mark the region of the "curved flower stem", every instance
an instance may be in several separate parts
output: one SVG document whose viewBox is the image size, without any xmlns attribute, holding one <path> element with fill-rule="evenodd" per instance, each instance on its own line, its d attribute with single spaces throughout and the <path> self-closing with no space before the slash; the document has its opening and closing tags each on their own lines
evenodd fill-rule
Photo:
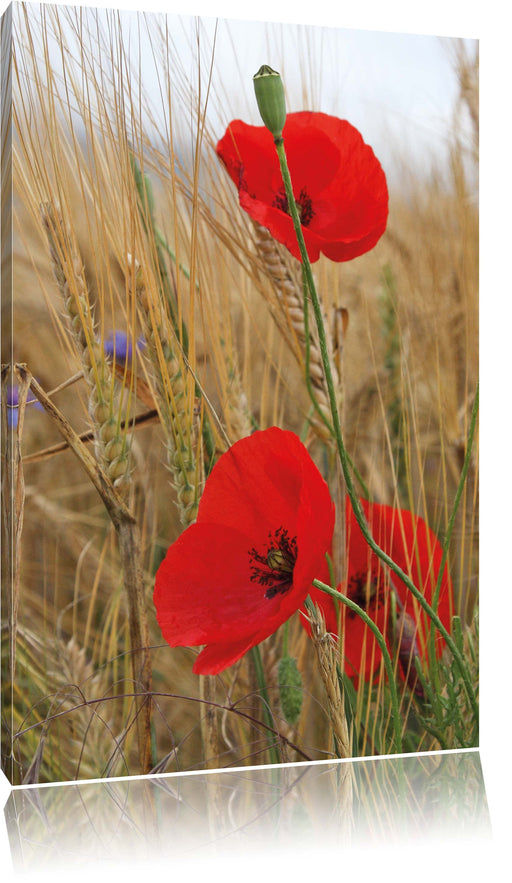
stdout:
<svg viewBox="0 0 512 883">
<path fill-rule="evenodd" d="M 395 749 L 396 753 L 402 753 L 401 726 L 401 721 L 399 707 L 398 694 L 395 675 L 390 655 L 384 638 L 378 627 L 363 609 L 353 601 L 346 596 L 319 580 L 315 579 L 313 585 L 347 606 L 351 610 L 356 613 L 373 633 L 381 651 L 388 678 L 391 697 L 392 713 L 394 728 L 394 733 Z"/>
<path fill-rule="evenodd" d="M 472 684 L 461 654 L 455 642 L 435 612 L 409 577 L 373 539 L 353 484 L 348 457 L 344 444 L 337 405 L 335 389 L 330 364 L 322 312 L 315 285 L 296 204 L 285 152 L 283 137 L 274 139 L 289 208 L 297 238 L 305 275 L 308 285 L 318 331 L 319 343 L 333 420 L 333 429 L 347 490 L 356 520 L 368 545 L 375 553 L 406 585 L 443 637 L 458 665 L 473 712 L 477 717 L 478 708 Z"/>
</svg>

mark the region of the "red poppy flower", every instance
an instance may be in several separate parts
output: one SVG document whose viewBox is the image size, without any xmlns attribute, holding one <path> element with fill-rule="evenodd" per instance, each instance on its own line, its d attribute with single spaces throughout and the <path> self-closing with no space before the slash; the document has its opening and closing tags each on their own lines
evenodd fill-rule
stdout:
<svg viewBox="0 0 512 883">
<path fill-rule="evenodd" d="M 238 441 L 219 460 L 208 479 L 200 502 L 197 519 L 170 548 L 157 573 L 154 597 L 158 621 L 165 640 L 172 646 L 206 645 L 196 660 L 193 671 L 200 674 L 216 674 L 240 659 L 246 651 L 270 635 L 302 605 L 311 589 L 312 580 L 325 572 L 325 553 L 330 550 L 334 524 L 334 507 L 326 484 L 305 448 L 295 434 L 274 427 Z"/>
<path fill-rule="evenodd" d="M 365 144 L 359 132 L 348 122 L 323 113 L 298 112 L 288 114 L 283 134 L 289 168 L 309 258 L 313 262 L 319 259 L 320 253 L 335 261 L 350 260 L 372 249 L 385 231 L 388 214 L 388 192 L 385 174 L 371 147 Z M 300 261 L 300 254 L 282 181 L 278 159 L 271 134 L 265 126 L 258 127 L 236 120 L 231 122 L 224 136 L 217 145 L 217 152 L 238 189 L 240 204 L 252 218 L 264 227 Z"/>
<path fill-rule="evenodd" d="M 414 662 L 411 666 L 411 654 L 418 652 L 422 658 L 428 659 L 426 640 L 430 623 L 427 616 L 402 580 L 392 573 L 369 548 L 357 523 L 350 502 L 347 497 L 346 512 L 347 584 L 341 589 L 365 610 L 389 641 L 390 631 L 390 592 L 394 588 L 397 599 L 397 634 L 400 638 L 398 655 L 403 674 L 409 677 L 409 682 L 416 680 Z M 360 500 L 374 540 L 410 577 L 430 604 L 439 572 L 443 550 L 438 540 L 422 519 L 407 511 Z M 344 637 L 345 671 L 357 683 L 360 676 L 369 681 L 380 666 L 381 652 L 371 632 L 358 615 L 341 604 L 341 629 Z M 446 569 L 443 577 L 437 612 L 444 626 L 450 631 L 453 602 L 453 589 L 449 574 Z M 337 634 L 338 628 L 337 612 L 333 599 L 315 588 L 311 595 L 324 613 L 327 630 Z M 439 656 L 444 646 L 444 640 L 436 634 L 436 652 Z"/>
</svg>

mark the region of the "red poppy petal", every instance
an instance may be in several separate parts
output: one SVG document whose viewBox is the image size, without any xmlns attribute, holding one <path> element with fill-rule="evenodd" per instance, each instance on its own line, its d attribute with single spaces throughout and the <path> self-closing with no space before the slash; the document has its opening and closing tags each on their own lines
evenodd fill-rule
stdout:
<svg viewBox="0 0 512 883">
<path fill-rule="evenodd" d="M 169 549 L 166 557 L 157 571 L 154 598 L 158 621 L 164 637 L 171 646 L 195 645 L 204 643 L 237 640 L 259 631 L 266 631 L 266 636 L 276 630 L 303 601 L 307 593 L 302 589 L 297 599 L 293 587 L 271 599 L 265 598 L 265 587 L 251 580 L 251 538 L 245 534 L 222 525 L 196 523 L 187 529 Z"/>
<path fill-rule="evenodd" d="M 427 601 L 431 602 L 442 558 L 442 550 L 438 539 L 421 518 L 407 511 L 361 500 L 361 504 L 375 541 L 411 579 L 422 592 Z M 349 577 L 371 571 L 380 587 L 381 606 L 376 614 L 374 605 L 370 604 L 368 612 L 377 622 L 382 633 L 387 637 L 387 624 L 389 609 L 386 602 L 383 606 L 391 581 L 405 612 L 412 617 L 417 626 L 416 641 L 423 656 L 428 659 L 428 649 L 426 645 L 426 636 L 430 626 L 430 620 L 403 581 L 385 567 L 367 545 L 347 499 L 346 517 Z M 445 570 L 441 586 L 438 614 L 446 628 L 450 630 L 453 602 L 453 589 L 449 573 Z M 444 641 L 437 639 L 436 652 L 442 652 Z"/>
<path fill-rule="evenodd" d="M 437 538 L 422 519 L 409 512 L 360 500 L 374 540 L 411 578 L 414 583 L 423 593 L 427 601 L 431 601 L 442 558 L 442 549 Z M 411 617 L 416 628 L 415 638 L 419 651 L 424 658 L 429 659 L 426 638 L 430 625 L 429 619 L 403 581 L 389 572 L 368 546 L 354 516 L 348 496 L 346 502 L 346 538 L 348 578 L 348 591 L 354 591 L 361 576 L 371 575 L 379 593 L 366 604 L 367 612 L 376 624 L 387 641 L 390 605 L 389 590 L 392 583 L 404 611 Z M 344 638 L 345 669 L 357 685 L 359 676 L 369 680 L 378 673 L 381 661 L 381 651 L 371 631 L 357 615 L 350 613 L 341 605 L 341 632 Z M 446 569 L 441 585 L 438 614 L 445 627 L 450 630 L 453 602 L 453 588 L 449 574 Z M 327 630 L 337 634 L 338 628 L 336 606 L 331 598 L 319 590 L 313 589 L 311 595 L 324 614 Z M 444 647 L 444 640 L 436 635 L 436 654 L 440 654 Z M 356 597 L 359 605 L 364 606 L 364 601 Z"/>
<path fill-rule="evenodd" d="M 323 481 L 315 484 L 311 481 L 304 481 L 297 524 L 297 539 L 298 555 L 294 570 L 294 584 L 306 586 L 309 593 L 313 590 L 312 581 L 316 579 L 329 582 L 329 575 L 325 552 L 330 552 L 335 522 L 335 507 L 331 500 L 327 485 Z"/>
<path fill-rule="evenodd" d="M 361 502 L 376 542 L 391 557 L 422 591 L 429 603 L 432 598 L 438 576 L 442 558 L 442 548 L 436 536 L 423 519 L 406 510 L 401 510 L 388 506 L 369 503 L 363 500 Z M 439 612 L 450 621 L 451 616 L 452 587 L 448 571 L 444 572 L 441 590 Z M 404 606 L 417 604 L 413 596 L 401 579 L 392 575 L 393 583 Z M 356 524 L 354 535 L 354 545 L 350 550 L 350 558 L 360 563 L 362 545 L 367 546 Z M 371 555 L 373 566 L 381 567 L 376 556 Z M 347 518 L 354 526 L 355 520 L 354 516 L 349 514 L 347 508 Z M 368 551 L 364 551 L 363 556 L 368 562 Z"/>
<path fill-rule="evenodd" d="M 208 675 L 215 675 L 236 662 L 250 649 L 261 641 L 256 634 L 246 638 L 228 643 L 217 643 L 207 645 L 201 652 L 197 658 L 192 669 L 195 674 Z"/>
<path fill-rule="evenodd" d="M 325 484 L 304 446 L 294 433 L 274 427 L 258 432 L 235 443 L 220 459 L 209 476 L 198 510 L 198 522 L 214 522 L 242 530 L 252 539 L 252 545 L 256 545 L 259 538 L 267 538 L 269 530 L 284 526 L 295 531 L 295 527 L 303 479 L 303 468 L 312 465 L 313 469 L 308 472 L 308 479 Z"/>
<path fill-rule="evenodd" d="M 347 242 L 342 240 L 326 242 L 321 248 L 326 257 L 336 262 L 342 262 L 352 260 L 368 252 L 377 244 L 383 233 L 386 225 L 379 229 L 375 230 L 367 236 L 352 242 Z"/>
<path fill-rule="evenodd" d="M 240 191 L 248 191 L 271 203 L 275 196 L 273 188 L 273 181 L 279 170 L 279 162 L 271 134 L 264 126 L 260 127 L 249 125 L 240 120 L 234 120 L 229 125 L 224 137 L 218 142 L 217 153 L 224 164 L 230 176 Z"/>
<path fill-rule="evenodd" d="M 240 204 L 256 222 L 267 229 L 277 241 L 284 245 L 297 260 L 301 260 L 300 251 L 292 219 L 285 212 L 262 200 L 256 199 L 246 192 L 240 192 Z M 308 229 L 303 228 L 303 233 L 310 262 L 316 262 L 320 256 L 320 245 L 324 242 L 320 237 L 310 236 Z"/>
<path fill-rule="evenodd" d="M 288 165 L 296 198 L 304 187 L 312 198 L 316 198 L 317 194 L 329 186 L 339 173 L 341 156 L 340 148 L 341 143 L 338 137 L 338 126 L 333 130 L 332 121 L 342 122 L 325 114 L 309 112 L 289 113 L 283 133 Z M 274 183 L 278 189 L 283 188 L 281 176 Z"/>
<path fill-rule="evenodd" d="M 354 680 L 354 684 L 357 688 L 360 678 L 368 682 L 379 669 L 382 657 L 382 652 L 371 630 L 356 613 L 345 617 L 345 624 L 342 630 L 344 637 L 345 671 Z"/>
<path fill-rule="evenodd" d="M 207 481 L 199 509 L 197 522 L 186 530 L 170 548 L 156 575 L 154 598 L 158 621 L 164 637 L 171 646 L 207 644 L 199 665 L 227 667 L 226 659 L 239 658 L 248 646 L 252 646 L 270 635 L 304 603 L 314 578 L 325 572 L 325 554 L 330 548 L 334 526 L 334 509 L 327 486 L 304 446 L 295 434 L 274 427 L 237 442 L 218 462 Z M 279 551 L 292 566 L 270 568 L 267 556 L 270 550 Z"/>
<path fill-rule="evenodd" d="M 250 583 L 247 550 L 250 540 L 244 535 L 216 525 L 202 525 L 194 524 L 185 531 L 169 549 L 156 574 L 154 597 L 158 621 L 165 639 L 172 646 L 200 644 L 221 637 L 231 629 L 231 637 L 238 634 L 236 625 L 240 619 L 244 620 L 244 603 L 253 597 L 242 589 Z M 234 606 L 230 595 L 238 592 Z M 245 626 L 242 633 L 248 632 Z M 230 612 L 229 627 L 227 622 Z"/>
</svg>

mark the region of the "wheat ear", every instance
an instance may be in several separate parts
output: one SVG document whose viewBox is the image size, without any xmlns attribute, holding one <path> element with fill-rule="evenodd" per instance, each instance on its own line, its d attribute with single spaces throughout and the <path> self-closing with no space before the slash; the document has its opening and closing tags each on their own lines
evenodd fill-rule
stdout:
<svg viewBox="0 0 512 883">
<path fill-rule="evenodd" d="M 136 721 L 140 768 L 143 773 L 151 770 L 151 700 L 152 674 L 139 533 L 135 520 L 125 505 L 119 505 L 128 492 L 130 479 L 129 469 L 130 439 L 126 430 L 121 429 L 122 417 L 119 406 L 116 411 L 114 378 L 102 346 L 96 337 L 94 318 L 90 304 L 83 262 L 60 212 L 50 201 L 41 207 L 41 216 L 46 232 L 54 273 L 70 322 L 70 329 L 83 369 L 83 374 L 89 389 L 89 413 L 93 423 L 97 469 L 90 465 L 87 467 L 93 482 L 102 496 L 117 534 L 122 571 L 128 609 L 132 671 L 135 691 Z M 84 465 L 87 461 L 85 447 L 74 440 L 74 449 Z M 61 430 L 66 422 L 62 415 L 54 412 L 53 416 Z M 48 407 L 40 398 L 44 408 Z"/>
<path fill-rule="evenodd" d="M 144 335 L 147 347 L 146 352 L 153 369 L 157 395 L 156 404 L 166 436 L 167 458 L 175 489 L 182 523 L 187 526 L 195 521 L 203 484 L 204 474 L 201 435 L 199 431 L 199 414 L 191 404 L 190 383 L 194 379 L 187 372 L 186 362 L 179 352 L 179 345 L 172 345 L 166 330 L 165 318 L 160 303 L 154 304 L 148 293 L 140 263 L 128 255 L 127 260 L 140 311 Z"/>
<path fill-rule="evenodd" d="M 71 236 L 65 225 L 61 214 L 51 202 L 41 206 L 41 216 L 46 232 L 54 273 L 69 320 L 71 334 L 82 365 L 83 375 L 89 389 L 89 412 L 93 425 L 96 455 L 119 493 L 125 493 L 129 486 L 130 436 L 121 429 L 121 416 L 114 400 L 114 385 L 112 373 L 101 344 L 96 335 L 94 317 L 90 304 L 83 263 Z"/>
<path fill-rule="evenodd" d="M 266 272 L 272 281 L 276 293 L 279 306 L 279 317 L 273 313 L 281 332 L 292 347 L 295 357 L 302 369 L 308 371 L 307 379 L 311 386 L 319 413 L 312 418 L 312 425 L 317 434 L 324 439 L 330 437 L 331 433 L 325 422 L 331 423 L 331 411 L 319 344 L 312 328 L 306 329 L 304 306 L 304 293 L 300 265 L 297 261 L 293 266 L 286 262 L 278 244 L 267 230 L 255 223 L 257 249 L 264 263 Z M 330 359 L 335 385 L 339 387 L 336 365 L 332 351 Z"/>
<path fill-rule="evenodd" d="M 315 605 L 308 603 L 309 620 L 311 628 L 311 634 L 319 662 L 321 675 L 327 695 L 330 717 L 338 754 L 342 758 L 351 758 L 351 747 L 343 699 L 338 674 L 336 646 L 333 636 L 327 632 L 324 619 L 319 608 Z"/>
<path fill-rule="evenodd" d="M 148 355 L 154 372 L 157 395 L 157 406 L 166 435 L 168 464 L 176 491 L 182 524 L 186 527 L 195 522 L 204 478 L 204 470 L 201 437 L 198 424 L 198 414 L 190 412 L 185 365 L 176 355 L 165 329 L 163 310 L 158 302 L 155 306 L 150 300 L 140 264 L 128 254 L 127 261 L 141 314 Z M 213 676 L 199 676 L 200 697 L 205 707 L 201 719 L 201 729 L 206 768 L 214 767 L 218 752 L 218 723 L 215 702 L 216 682 Z"/>
<path fill-rule="evenodd" d="M 253 429 L 247 397 L 243 386 L 237 359 L 235 354 L 224 351 L 226 346 L 222 345 L 227 373 L 227 381 L 225 390 L 224 414 L 228 430 L 228 435 L 232 442 L 249 436 Z"/>
<path fill-rule="evenodd" d="M 319 608 L 308 600 L 307 605 L 312 638 L 319 662 L 321 675 L 327 695 L 330 718 L 338 756 L 347 761 L 352 757 L 351 742 L 345 712 L 345 707 L 338 674 L 336 644 L 333 636 L 326 631 L 325 622 Z M 339 820 L 340 832 L 343 838 L 350 839 L 353 826 L 353 772 L 351 762 L 341 763 L 337 773 L 337 794 L 336 809 Z"/>
</svg>

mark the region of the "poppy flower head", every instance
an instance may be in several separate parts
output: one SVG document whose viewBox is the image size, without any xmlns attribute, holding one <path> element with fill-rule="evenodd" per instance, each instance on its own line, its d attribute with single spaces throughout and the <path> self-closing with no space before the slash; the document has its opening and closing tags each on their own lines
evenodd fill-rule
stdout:
<svg viewBox="0 0 512 883">
<path fill-rule="evenodd" d="M 283 594 L 289 590 L 293 583 L 293 574 L 297 556 L 297 537 L 289 537 L 288 531 L 279 526 L 273 533 L 269 534 L 269 540 L 266 550 L 262 553 L 253 548 L 249 553 L 251 564 L 251 581 L 265 587 L 265 597 L 270 600 L 278 594 Z"/>
<path fill-rule="evenodd" d="M 367 612 L 391 646 L 394 639 L 402 672 L 411 684 L 415 670 L 413 655 L 428 659 L 427 636 L 430 623 L 426 615 L 403 581 L 390 571 L 368 546 L 356 520 L 350 502 L 347 497 L 346 514 L 346 539 L 347 573 L 346 584 L 340 589 Z M 407 511 L 361 500 L 361 504 L 375 541 L 410 577 L 430 604 L 432 599 L 441 564 L 442 548 L 437 538 L 421 518 Z M 360 677 L 367 681 L 373 678 L 380 666 L 381 652 L 372 634 L 357 614 L 343 606 L 341 628 L 344 639 L 345 671 L 357 683 Z M 442 580 L 437 612 L 444 626 L 450 631 L 453 603 L 453 589 L 449 573 L 445 570 Z M 338 615 L 332 599 L 315 589 L 311 595 L 323 611 L 328 631 L 338 633 Z M 395 594 L 396 623 L 392 622 L 391 592 Z M 444 647 L 443 639 L 437 635 L 436 654 L 440 655 Z"/>
<path fill-rule="evenodd" d="M 313 262 L 319 259 L 321 252 L 333 261 L 347 261 L 372 249 L 386 229 L 388 214 L 388 192 L 385 174 L 371 147 L 365 143 L 359 132 L 348 122 L 323 113 L 300 112 L 288 114 L 283 135 L 294 193 L 309 258 Z M 264 227 L 300 261 L 300 254 L 272 136 L 266 127 L 253 126 L 235 119 L 217 145 L 217 153 L 238 189 L 240 204 L 252 218 Z"/>
<path fill-rule="evenodd" d="M 247 650 L 264 640 L 302 606 L 312 586 L 312 581 L 325 571 L 325 553 L 330 550 L 334 525 L 334 509 L 327 486 L 304 446 L 295 434 L 273 427 L 237 442 L 218 461 L 207 480 L 199 506 L 197 519 L 170 548 L 156 575 L 154 598 L 158 621 L 164 637 L 171 646 L 204 646 L 192 669 L 199 674 L 216 674 L 241 658 Z"/>
</svg>

